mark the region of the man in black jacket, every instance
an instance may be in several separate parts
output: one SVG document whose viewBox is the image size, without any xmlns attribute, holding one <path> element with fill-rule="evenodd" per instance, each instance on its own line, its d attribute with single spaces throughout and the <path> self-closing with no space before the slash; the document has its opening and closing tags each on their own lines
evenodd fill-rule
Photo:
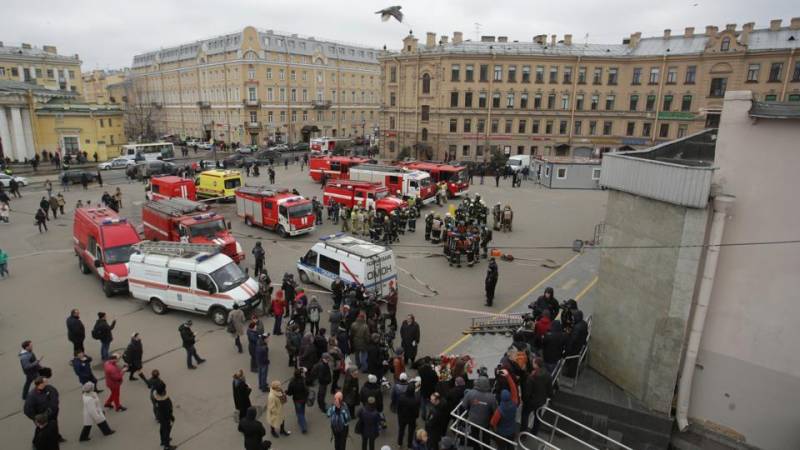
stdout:
<svg viewBox="0 0 800 450">
<path fill-rule="evenodd" d="M 154 396 L 156 412 L 156 419 L 159 424 L 160 444 L 164 450 L 175 450 L 177 447 L 170 445 L 171 437 L 171 430 L 175 420 L 173 413 L 173 405 L 170 398 L 167 396 L 165 388 L 157 391 Z"/>
<path fill-rule="evenodd" d="M 267 434 L 264 426 L 260 421 L 256 419 L 257 413 L 257 409 L 251 406 L 246 411 L 246 416 L 241 419 L 239 423 L 238 430 L 244 435 L 244 446 L 245 450 L 264 450 L 265 448 L 263 441 L 263 437 Z"/>
<path fill-rule="evenodd" d="M 134 332 L 130 341 L 123 355 L 123 359 L 128 366 L 129 380 L 136 380 L 135 373 L 142 368 L 143 350 L 143 346 L 138 332 Z"/>
<path fill-rule="evenodd" d="M 322 412 L 327 414 L 327 406 L 325 400 L 328 387 L 332 381 L 332 375 L 330 365 L 330 355 L 327 353 L 323 353 L 320 361 L 316 364 L 312 370 L 314 373 L 319 384 L 317 394 L 317 405 Z"/>
<path fill-rule="evenodd" d="M 446 435 L 449 418 L 449 411 L 447 408 L 447 403 L 441 398 L 439 393 L 435 392 L 430 396 L 430 406 L 428 409 L 428 415 L 425 419 L 425 428 L 428 434 L 429 440 L 429 448 L 434 449 L 439 448 L 439 442 L 442 437 Z"/>
<path fill-rule="evenodd" d="M 73 309 L 70 314 L 70 315 L 66 320 L 66 325 L 68 333 L 68 339 L 73 345 L 73 350 L 74 354 L 84 351 L 85 329 L 84 325 L 80 319 L 80 313 L 78 309 Z"/>
<path fill-rule="evenodd" d="M 550 316 L 553 320 L 557 317 L 560 307 L 558 302 L 554 295 L 554 291 L 552 287 L 547 287 L 545 290 L 543 295 L 537 298 L 537 299 L 533 304 L 528 306 L 533 310 L 534 320 L 538 320 L 544 310 L 546 309 L 550 311 Z"/>
<path fill-rule="evenodd" d="M 257 241 L 255 245 L 251 252 L 254 258 L 254 275 L 257 279 L 259 275 L 264 269 L 264 266 L 266 253 L 260 241 Z"/>
<path fill-rule="evenodd" d="M 586 343 L 588 338 L 588 324 L 583 318 L 583 311 L 576 309 L 572 315 L 572 328 L 567 339 L 566 350 L 566 356 L 578 355 Z M 563 375 L 575 378 L 577 371 L 578 359 L 574 358 L 567 361 Z"/>
<path fill-rule="evenodd" d="M 21 345 L 21 350 L 18 356 L 25 377 L 25 381 L 22 392 L 22 399 L 25 400 L 29 394 L 31 383 L 37 378 L 42 367 L 40 366 L 41 359 L 37 359 L 35 354 L 33 352 L 32 342 L 29 340 L 24 340 Z"/>
<path fill-rule="evenodd" d="M 188 320 L 179 327 L 179 331 L 182 342 L 182 346 L 185 348 L 187 355 L 187 365 L 188 369 L 196 369 L 196 366 L 192 362 L 192 357 L 196 360 L 197 364 L 203 364 L 206 360 L 199 357 L 195 347 L 196 339 L 196 334 L 191 330 L 192 320 Z"/>
<path fill-rule="evenodd" d="M 234 403 L 235 407 L 239 413 L 240 427 L 241 432 L 241 425 L 245 416 L 252 405 L 249 397 L 252 390 L 246 382 L 245 376 L 243 370 L 239 369 L 233 376 L 232 386 Z"/>
<path fill-rule="evenodd" d="M 420 378 L 420 386 L 421 408 L 422 417 L 427 417 L 428 413 L 428 408 L 430 404 L 430 397 L 436 390 L 436 386 L 439 380 L 438 376 L 433 367 L 430 357 L 426 356 L 418 368 L 418 375 Z"/>
<path fill-rule="evenodd" d="M 147 386 L 150 392 L 150 398 L 153 409 L 154 416 L 158 421 L 158 413 L 156 408 L 155 393 L 161 391 L 166 391 L 166 386 L 164 382 L 160 377 L 160 371 L 154 368 L 151 372 L 151 378 L 147 379 L 147 378 L 143 371 L 139 370 L 139 375 L 144 382 Z"/>
<path fill-rule="evenodd" d="M 101 358 L 104 362 L 110 358 L 109 350 L 110 345 L 113 340 L 112 330 L 115 328 L 116 320 L 113 320 L 110 325 L 107 321 L 105 312 L 98 312 L 98 319 L 95 324 L 92 331 L 92 337 L 100 341 L 101 345 L 100 351 L 101 353 Z"/>
<path fill-rule="evenodd" d="M 490 259 L 485 280 L 485 284 L 486 300 L 485 306 L 492 307 L 494 298 L 496 286 L 499 278 L 499 273 L 495 258 L 493 257 Z"/>
<path fill-rule="evenodd" d="M 23 410 L 24 414 L 31 420 L 35 420 L 38 415 L 42 414 L 46 416 L 49 423 L 55 428 L 55 432 L 58 436 L 60 442 L 65 442 L 58 429 L 59 397 L 59 393 L 57 389 L 49 384 L 47 378 L 39 377 L 34 382 L 34 388 L 26 398 Z"/>
<path fill-rule="evenodd" d="M 531 428 L 531 433 L 535 435 L 539 432 L 540 423 L 536 414 L 536 410 L 545 404 L 548 398 L 553 396 L 552 378 L 543 366 L 543 362 L 540 358 L 536 358 L 533 363 L 534 368 L 530 375 L 525 379 L 522 385 L 522 402 L 521 425 L 522 430 L 528 429 L 529 418 L 531 414 L 534 414 L 534 422 Z"/>
<path fill-rule="evenodd" d="M 404 352 L 404 364 L 414 364 L 416 358 L 418 345 L 420 341 L 420 329 L 419 325 L 415 320 L 414 315 L 409 314 L 401 326 L 400 330 L 401 342 L 401 346 Z"/>
</svg>

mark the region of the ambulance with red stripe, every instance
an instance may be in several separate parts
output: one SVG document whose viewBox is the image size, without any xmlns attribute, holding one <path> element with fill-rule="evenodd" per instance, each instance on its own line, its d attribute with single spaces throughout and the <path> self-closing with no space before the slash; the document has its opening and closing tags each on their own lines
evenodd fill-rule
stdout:
<svg viewBox="0 0 800 450">
<path fill-rule="evenodd" d="M 389 295 L 389 282 L 397 283 L 397 274 L 393 252 L 390 248 L 359 239 L 342 233 L 338 233 L 320 239 L 297 263 L 297 269 L 300 280 L 304 283 L 312 283 L 329 290 L 338 276 L 347 286 L 354 287 L 362 284 L 367 291 L 375 294 L 379 299 Z"/>
<path fill-rule="evenodd" d="M 153 312 L 160 315 L 172 309 L 207 315 L 217 325 L 222 326 L 226 324 L 228 315 L 235 304 L 246 311 L 254 308 L 259 304 L 258 283 L 250 277 L 229 257 L 221 252 L 221 247 L 209 244 L 198 244 L 175 242 L 163 242 L 144 241 L 133 246 L 136 252 L 130 256 L 128 283 L 130 292 L 133 297 L 148 303 Z"/>
</svg>

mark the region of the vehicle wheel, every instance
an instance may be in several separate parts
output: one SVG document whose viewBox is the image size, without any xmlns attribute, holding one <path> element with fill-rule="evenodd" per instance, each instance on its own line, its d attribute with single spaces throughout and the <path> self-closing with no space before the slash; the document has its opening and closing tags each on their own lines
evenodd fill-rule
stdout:
<svg viewBox="0 0 800 450">
<path fill-rule="evenodd" d="M 249 217 L 245 217 L 244 221 L 247 226 L 252 226 L 252 222 Z"/>
<path fill-rule="evenodd" d="M 281 225 L 280 227 L 279 225 L 277 231 L 280 236 L 284 238 L 288 238 L 289 236 L 284 227 Z"/>
<path fill-rule="evenodd" d="M 102 280 L 102 285 L 103 291 L 106 297 L 112 297 L 114 294 L 114 292 L 111 285 L 108 281 Z"/>
<path fill-rule="evenodd" d="M 79 266 L 80 271 L 84 274 L 88 274 L 90 273 L 90 269 L 89 268 L 85 263 L 82 257 L 78 256 Z"/>
<path fill-rule="evenodd" d="M 167 307 L 158 299 L 154 298 L 150 300 L 150 307 L 153 312 L 158 315 L 162 315 L 167 313 Z"/>
<path fill-rule="evenodd" d="M 298 271 L 299 273 L 299 278 L 301 282 L 306 284 L 310 284 L 310 279 L 307 273 L 306 272 L 301 270 L 302 271 Z"/>
<path fill-rule="evenodd" d="M 220 307 L 213 307 L 209 313 L 210 317 L 215 324 L 219 326 L 224 326 L 227 322 L 228 312 L 224 308 Z"/>
</svg>

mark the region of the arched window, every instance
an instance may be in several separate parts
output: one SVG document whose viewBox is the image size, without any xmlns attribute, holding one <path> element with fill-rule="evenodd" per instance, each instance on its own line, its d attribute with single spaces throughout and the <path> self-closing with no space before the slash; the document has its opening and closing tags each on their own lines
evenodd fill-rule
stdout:
<svg viewBox="0 0 800 450">
<path fill-rule="evenodd" d="M 729 51 L 730 47 L 731 40 L 727 37 L 726 37 L 721 40 L 720 51 L 725 52 Z"/>
<path fill-rule="evenodd" d="M 430 94 L 430 85 L 431 79 L 429 74 L 425 73 L 422 77 L 422 93 L 425 94 Z"/>
<path fill-rule="evenodd" d="M 428 129 L 426 128 L 422 128 L 421 133 L 421 140 L 423 141 L 427 141 L 428 139 Z"/>
</svg>

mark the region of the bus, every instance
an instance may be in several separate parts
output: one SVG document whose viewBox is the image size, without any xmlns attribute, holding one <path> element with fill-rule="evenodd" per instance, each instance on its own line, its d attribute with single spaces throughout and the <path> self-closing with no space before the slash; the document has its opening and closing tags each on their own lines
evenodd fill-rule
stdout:
<svg viewBox="0 0 800 450">
<path fill-rule="evenodd" d="M 174 159 L 174 144 L 167 142 L 157 142 L 155 143 L 147 143 L 123 145 L 121 149 L 121 156 L 138 161 L 143 161 L 166 160 Z"/>
</svg>

